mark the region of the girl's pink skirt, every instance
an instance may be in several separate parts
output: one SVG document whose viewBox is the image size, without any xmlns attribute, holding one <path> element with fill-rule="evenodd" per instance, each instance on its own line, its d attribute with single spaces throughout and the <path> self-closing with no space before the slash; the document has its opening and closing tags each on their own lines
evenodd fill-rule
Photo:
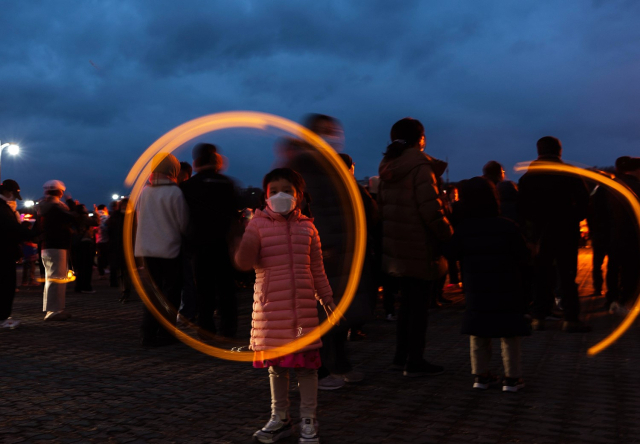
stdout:
<svg viewBox="0 0 640 444">
<path fill-rule="evenodd" d="M 297 368 L 318 369 L 321 365 L 321 361 L 319 349 L 315 349 L 309 351 L 290 354 L 274 359 L 263 359 L 264 353 L 260 351 L 254 353 L 254 359 L 253 366 L 256 368 L 267 368 L 272 366 L 276 366 L 288 368 Z"/>
</svg>

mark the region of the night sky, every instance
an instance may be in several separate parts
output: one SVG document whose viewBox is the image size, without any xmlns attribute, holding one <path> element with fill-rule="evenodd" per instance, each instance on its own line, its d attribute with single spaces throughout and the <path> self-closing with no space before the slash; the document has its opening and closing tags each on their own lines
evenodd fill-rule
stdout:
<svg viewBox="0 0 640 444">
<path fill-rule="evenodd" d="M 29 1 L 2 1 L 0 19 L 0 141 L 20 143 L 23 151 L 18 159 L 5 152 L 2 158 L 2 179 L 14 178 L 21 184 L 23 197 L 40 198 L 45 180 L 64 180 L 71 195 L 87 204 L 108 202 L 112 193 L 126 194 L 123 179 L 139 155 L 165 132 L 193 118 L 222 111 L 251 110 L 272 113 L 298 121 L 309 111 L 333 115 L 345 124 L 346 152 L 354 156 L 357 177 L 375 174 L 393 122 L 408 115 L 421 120 L 426 128 L 428 154 L 449 160 L 451 181 L 480 175 L 482 166 L 491 158 L 504 164 L 510 178 L 514 164 L 535 158 L 535 141 L 548 134 L 562 139 L 565 159 L 581 165 L 612 165 L 619 155 L 637 155 L 640 139 L 640 2 L 608 0 L 518 1 L 302 1 L 240 0 L 218 1 Z M 245 185 L 257 185 L 275 161 L 272 146 L 276 136 L 238 131 L 201 138 L 219 145 L 230 161 L 229 174 Z M 190 160 L 189 148 L 175 154 L 182 160 Z"/>
</svg>

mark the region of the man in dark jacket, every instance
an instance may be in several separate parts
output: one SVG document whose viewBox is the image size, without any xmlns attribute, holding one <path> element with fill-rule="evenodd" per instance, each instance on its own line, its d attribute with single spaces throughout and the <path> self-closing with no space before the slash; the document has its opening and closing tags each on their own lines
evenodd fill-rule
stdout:
<svg viewBox="0 0 640 444">
<path fill-rule="evenodd" d="M 65 310 L 65 300 L 69 255 L 72 244 L 72 230 L 77 218 L 70 212 L 68 207 L 60 200 L 66 189 L 64 183 L 58 180 L 51 180 L 44 184 L 45 197 L 40 203 L 38 211 L 38 223 L 43 231 L 42 258 L 45 268 L 46 280 L 44 294 L 43 310 L 46 314 L 44 321 L 62 321 L 72 317 Z"/>
<path fill-rule="evenodd" d="M 534 172 L 528 172 L 520 179 L 519 188 L 518 210 L 525 225 L 528 239 L 534 246 L 534 281 L 533 320 L 532 327 L 539 330 L 544 329 L 544 319 L 551 314 L 554 302 L 553 283 L 556 276 L 560 288 L 564 313 L 563 330 L 569 332 L 583 332 L 591 330 L 588 326 L 579 321 L 580 306 L 576 281 L 578 252 L 580 236 L 580 221 L 587 217 L 589 193 L 583 179 L 564 175 Z M 546 136 L 537 141 L 538 159 L 532 165 L 548 162 L 561 164 L 562 144 L 556 137 Z"/>
<path fill-rule="evenodd" d="M 221 158 L 217 153 L 216 145 L 201 143 L 194 147 L 192 153 L 195 175 L 180 185 L 189 208 L 191 224 L 188 245 L 193 255 L 195 280 L 198 299 L 198 326 L 202 329 L 213 333 L 217 332 L 213 316 L 216 308 L 221 318 L 220 335 L 227 337 L 235 337 L 237 329 L 237 302 L 233 277 L 234 271 L 230 256 L 229 245 L 229 234 L 238 217 L 238 201 L 233 181 L 219 172 L 221 166 Z"/>
<path fill-rule="evenodd" d="M 19 223 L 12 208 L 6 203 L 9 201 L 22 200 L 19 185 L 15 181 L 7 179 L 0 186 L 0 330 L 13 329 L 20 325 L 20 320 L 10 319 L 16 286 L 16 262 L 19 257 L 19 243 L 29 238 L 31 233 L 30 229 L 23 226 Z"/>
<path fill-rule="evenodd" d="M 640 266 L 640 256 L 637 221 L 629 210 L 629 204 L 615 192 L 608 192 L 607 196 L 611 213 L 609 262 L 607 272 L 607 300 L 610 304 L 610 313 L 626 314 L 628 309 L 627 305 L 636 294 L 638 286 L 638 270 Z M 616 159 L 617 180 L 625 185 L 638 196 L 640 196 L 640 158 L 626 157 Z"/>
</svg>

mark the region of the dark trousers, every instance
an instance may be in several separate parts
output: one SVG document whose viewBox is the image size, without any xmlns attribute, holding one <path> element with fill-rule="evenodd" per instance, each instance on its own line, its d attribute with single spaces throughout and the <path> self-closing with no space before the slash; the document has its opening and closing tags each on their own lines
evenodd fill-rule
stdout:
<svg viewBox="0 0 640 444">
<path fill-rule="evenodd" d="M 428 321 L 428 312 L 434 289 L 435 282 L 409 277 L 400 277 L 400 291 L 401 295 L 397 326 L 396 350 L 394 360 L 395 364 L 410 366 L 420 364 L 424 359 L 424 354 Z"/>
<path fill-rule="evenodd" d="M 105 276 L 105 268 L 107 268 L 109 263 L 109 242 L 103 243 L 96 243 L 98 259 L 97 257 L 98 272 L 100 276 Z"/>
<path fill-rule="evenodd" d="M 396 294 L 399 292 L 400 286 L 399 278 L 391 276 L 385 273 L 383 276 L 383 307 L 385 311 L 385 315 L 395 315 L 395 311 Z"/>
<path fill-rule="evenodd" d="M 593 288 L 596 293 L 600 293 L 602 290 L 604 279 L 603 281 L 602 266 L 605 258 L 608 254 L 608 246 L 595 243 L 593 243 L 592 248 L 593 257 L 592 258 L 592 272 Z"/>
<path fill-rule="evenodd" d="M 171 324 L 175 325 L 177 309 L 180 303 L 181 279 L 181 275 L 182 265 L 180 257 L 169 259 L 149 257 L 144 257 L 145 266 L 155 285 L 162 294 L 166 301 L 157 301 L 152 298 L 154 305 L 160 312 Z M 144 339 L 167 338 L 171 337 L 171 334 L 162 328 L 160 324 L 146 307 L 143 308 L 142 335 Z M 170 305 L 167 309 L 162 302 L 166 302 Z"/>
<path fill-rule="evenodd" d="M 578 235 L 575 239 L 569 238 L 548 242 L 540 247 L 538 252 L 534 258 L 534 296 L 532 312 L 534 318 L 543 319 L 550 315 L 555 301 L 554 286 L 556 279 L 561 294 L 564 317 L 565 321 L 578 321 L 580 306 L 578 295 L 578 289 L 575 281 L 577 273 L 578 247 Z"/>
<path fill-rule="evenodd" d="M 617 246 L 612 246 L 609 256 L 609 261 L 607 269 L 607 300 L 610 302 L 617 302 L 624 304 L 635 296 L 638 285 L 638 271 L 640 268 L 640 255 L 636 246 L 628 245 L 621 245 Z"/>
<path fill-rule="evenodd" d="M 132 284 L 131 278 L 128 267 L 127 268 L 126 262 L 123 257 L 120 263 L 119 268 L 120 272 L 119 275 L 120 279 L 119 281 L 121 293 L 124 298 L 128 298 L 131 294 Z"/>
<path fill-rule="evenodd" d="M 0 258 L 0 321 L 4 321 L 11 316 L 16 287 L 16 262 L 11 258 Z"/>
<path fill-rule="evenodd" d="M 320 351 L 322 366 L 318 371 L 318 377 L 321 379 L 331 374 L 344 374 L 348 373 L 353 369 L 346 350 L 347 333 L 348 327 L 343 319 L 339 325 L 334 327 L 322 337 L 322 347 Z M 323 307 L 318 306 L 319 320 L 322 324 L 326 319 L 326 313 Z"/>
<path fill-rule="evenodd" d="M 226 245 L 218 248 L 201 248 L 195 252 L 194 261 L 194 270 L 198 302 L 198 326 L 212 333 L 217 332 L 214 320 L 214 311 L 217 310 L 220 317 L 220 335 L 227 337 L 235 337 L 237 330 L 237 301 L 235 292 L 234 271 Z"/>
<path fill-rule="evenodd" d="M 73 254 L 72 254 L 74 270 L 76 275 L 75 288 L 75 292 L 88 291 L 92 291 L 92 278 L 93 264 L 95 253 L 95 247 L 93 241 L 82 241 L 73 246 Z"/>
</svg>

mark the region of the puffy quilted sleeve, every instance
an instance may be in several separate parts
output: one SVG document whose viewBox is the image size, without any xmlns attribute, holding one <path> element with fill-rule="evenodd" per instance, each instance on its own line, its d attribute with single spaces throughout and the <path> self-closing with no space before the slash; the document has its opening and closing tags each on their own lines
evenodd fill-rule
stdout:
<svg viewBox="0 0 640 444">
<path fill-rule="evenodd" d="M 317 229 L 313 228 L 311 248 L 311 272 L 313 277 L 316 294 L 316 299 L 318 299 L 323 306 L 333 302 L 332 291 L 324 269 L 320 238 Z"/>
<path fill-rule="evenodd" d="M 440 241 L 446 241 L 453 235 L 453 230 L 444 213 L 442 204 L 440 200 L 435 176 L 430 166 L 425 165 L 418 167 L 414 179 L 414 186 L 416 199 L 419 213 L 423 222 L 435 235 Z"/>
<path fill-rule="evenodd" d="M 235 255 L 235 261 L 237 268 L 244 271 L 252 269 L 259 261 L 261 242 L 259 231 L 256 223 L 257 219 L 252 219 L 247 226 L 239 246 Z"/>
</svg>

